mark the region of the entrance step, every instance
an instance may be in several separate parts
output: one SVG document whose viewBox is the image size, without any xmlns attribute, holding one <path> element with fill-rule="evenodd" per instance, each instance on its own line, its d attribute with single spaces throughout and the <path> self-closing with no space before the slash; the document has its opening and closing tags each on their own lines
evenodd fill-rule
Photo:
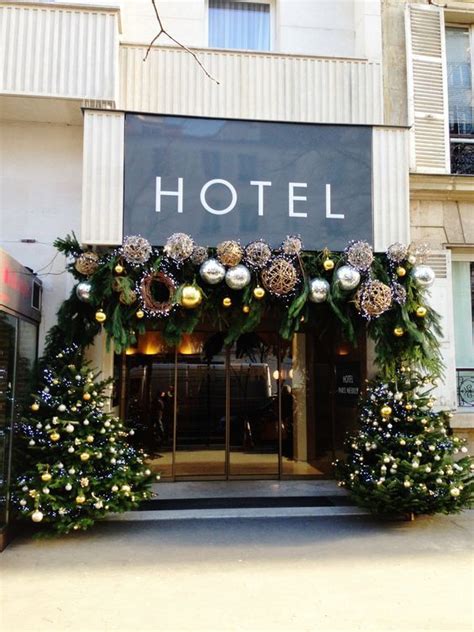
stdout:
<svg viewBox="0 0 474 632">
<path fill-rule="evenodd" d="M 353 504 L 346 491 L 338 487 L 335 481 L 221 481 L 162 483 L 153 487 L 158 498 L 144 502 L 138 510 L 110 516 L 110 520 L 140 521 L 155 520 L 209 519 L 281 517 L 307 517 L 366 514 L 367 512 L 357 507 Z"/>
</svg>

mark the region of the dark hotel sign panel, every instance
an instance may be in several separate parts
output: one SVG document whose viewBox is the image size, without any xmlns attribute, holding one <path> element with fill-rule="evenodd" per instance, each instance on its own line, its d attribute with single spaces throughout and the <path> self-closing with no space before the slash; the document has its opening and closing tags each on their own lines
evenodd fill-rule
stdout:
<svg viewBox="0 0 474 632">
<path fill-rule="evenodd" d="M 140 234 L 156 245 L 162 245 L 173 232 L 187 232 L 201 245 L 213 246 L 223 239 L 238 239 L 244 244 L 261 237 L 276 248 L 288 234 L 300 234 L 307 250 L 326 248 L 342 250 L 351 239 L 364 239 L 372 243 L 372 131 L 371 127 L 283 123 L 127 114 L 125 122 L 124 235 Z"/>
</svg>

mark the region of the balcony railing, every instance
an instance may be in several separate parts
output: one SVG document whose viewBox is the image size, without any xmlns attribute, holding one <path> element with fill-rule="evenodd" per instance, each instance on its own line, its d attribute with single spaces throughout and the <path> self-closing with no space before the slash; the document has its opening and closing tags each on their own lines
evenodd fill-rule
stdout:
<svg viewBox="0 0 474 632">
<path fill-rule="evenodd" d="M 457 384 L 458 406 L 461 407 L 474 407 L 474 368 L 459 368 L 455 371 L 457 372 Z"/>
<path fill-rule="evenodd" d="M 71 6 L 48 4 L 11 2 L 0 5 L 0 94 L 26 96 L 99 101 L 115 104 L 118 90 L 118 7 L 109 9 L 102 6 Z"/>
<path fill-rule="evenodd" d="M 463 141 L 457 141 L 452 138 L 450 143 L 451 147 L 451 174 L 468 175 L 474 175 L 474 136 L 469 142 Z"/>
</svg>

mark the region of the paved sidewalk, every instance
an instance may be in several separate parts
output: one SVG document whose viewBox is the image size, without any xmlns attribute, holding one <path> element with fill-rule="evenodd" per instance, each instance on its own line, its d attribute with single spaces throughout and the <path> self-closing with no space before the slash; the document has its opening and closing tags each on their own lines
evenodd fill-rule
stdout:
<svg viewBox="0 0 474 632">
<path fill-rule="evenodd" d="M 451 632 L 472 629 L 473 532 L 474 512 L 466 512 L 460 516 L 421 518 L 413 522 L 378 522 L 367 516 L 267 519 L 198 520 L 121 523 L 103 523 L 90 532 L 48 541 L 15 540 L 0 557 L 1 573 L 0 629 L 4 632 L 41 631 L 206 631 L 248 630 L 321 631 L 384 630 Z"/>
</svg>

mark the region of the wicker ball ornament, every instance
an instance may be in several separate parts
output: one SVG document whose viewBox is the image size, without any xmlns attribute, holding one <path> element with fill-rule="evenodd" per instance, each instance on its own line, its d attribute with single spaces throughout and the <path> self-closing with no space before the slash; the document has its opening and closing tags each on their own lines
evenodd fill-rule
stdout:
<svg viewBox="0 0 474 632">
<path fill-rule="evenodd" d="M 217 249 L 217 258 L 223 265 L 231 267 L 237 266 L 243 258 L 244 252 L 242 246 L 236 241 L 228 240 L 230 241 L 224 241 L 218 244 Z"/>
<path fill-rule="evenodd" d="M 173 233 L 167 240 L 164 249 L 165 254 L 176 262 L 181 263 L 192 256 L 195 247 L 193 239 L 188 235 L 184 233 Z"/>
<path fill-rule="evenodd" d="M 285 238 L 282 244 L 281 248 L 284 253 L 289 256 L 295 256 L 299 255 L 303 247 L 302 241 L 300 237 L 296 235 L 290 235 Z"/>
<path fill-rule="evenodd" d="M 351 266 L 360 272 L 365 272 L 369 270 L 374 258 L 372 247 L 366 241 L 355 241 L 348 246 L 345 252 L 347 261 Z"/>
<path fill-rule="evenodd" d="M 161 271 L 156 271 L 144 275 L 140 283 L 139 288 L 143 308 L 146 313 L 153 316 L 167 316 L 171 311 L 173 307 L 173 301 L 177 286 L 176 282 L 173 277 Z"/>
<path fill-rule="evenodd" d="M 77 272 L 86 276 L 91 276 L 97 269 L 99 265 L 99 258 L 97 254 L 93 252 L 86 252 L 79 255 L 75 262 L 74 266 Z"/>
<path fill-rule="evenodd" d="M 407 298 L 407 293 L 405 288 L 399 283 L 393 282 L 391 287 L 392 293 L 393 301 L 401 305 L 405 305 Z"/>
<path fill-rule="evenodd" d="M 121 249 L 124 258 L 130 265 L 138 266 L 147 262 L 151 255 L 152 250 L 151 245 L 148 240 L 140 236 L 128 236 L 124 241 Z"/>
<path fill-rule="evenodd" d="M 256 240 L 247 245 L 245 249 L 245 261 L 249 267 L 256 269 L 262 269 L 270 260 L 272 255 L 271 248 L 262 240 Z"/>
<path fill-rule="evenodd" d="M 380 316 L 389 309 L 392 303 L 392 291 L 390 287 L 378 280 L 374 280 L 363 285 L 357 292 L 354 301 L 357 310 L 365 317 L 369 319 Z"/>
<path fill-rule="evenodd" d="M 387 250 L 387 258 L 392 262 L 396 264 L 400 263 L 406 259 L 408 255 L 408 247 L 400 242 L 396 242 L 390 245 Z"/>
<path fill-rule="evenodd" d="M 265 288 L 272 294 L 278 296 L 284 296 L 292 292 L 295 288 L 299 280 L 298 274 L 296 269 L 292 263 L 283 257 L 275 257 L 270 263 L 261 273 L 262 282 Z"/>
<path fill-rule="evenodd" d="M 199 266 L 203 263 L 208 259 L 208 252 L 206 247 L 200 246 L 195 246 L 190 258 L 193 265 Z"/>
</svg>

